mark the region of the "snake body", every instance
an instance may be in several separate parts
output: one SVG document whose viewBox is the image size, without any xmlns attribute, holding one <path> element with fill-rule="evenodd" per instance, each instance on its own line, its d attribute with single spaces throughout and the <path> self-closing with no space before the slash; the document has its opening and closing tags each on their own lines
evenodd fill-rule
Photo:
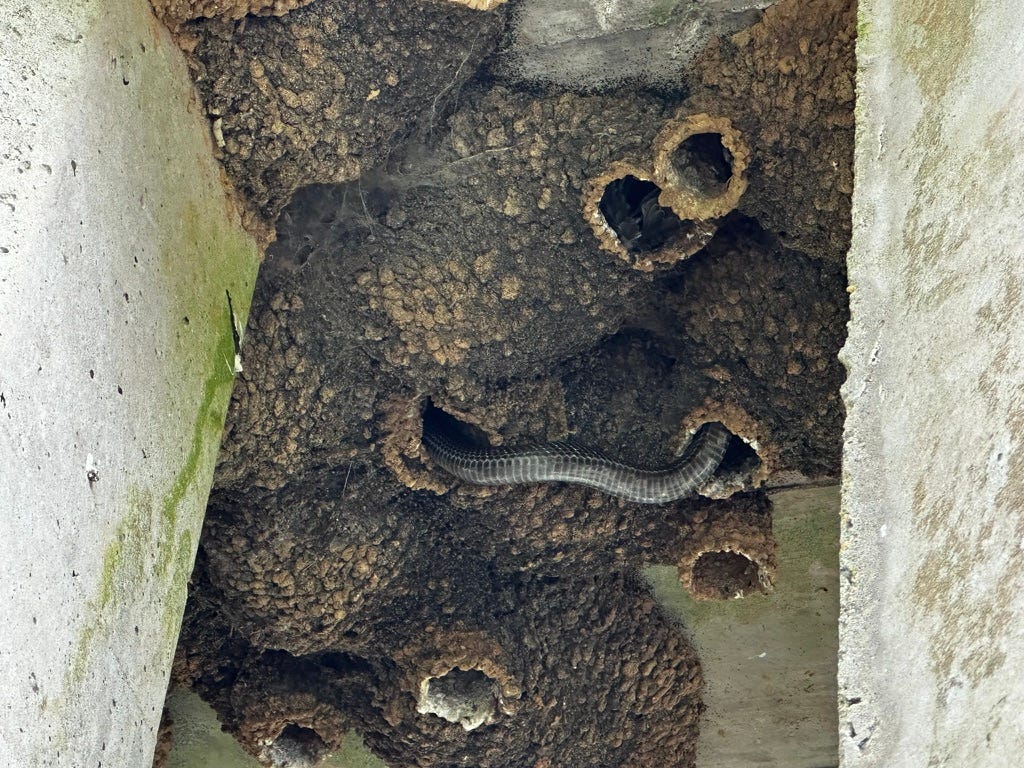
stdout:
<svg viewBox="0 0 1024 768">
<path fill-rule="evenodd" d="M 665 466 L 657 468 L 636 467 L 608 457 L 599 451 L 569 442 L 480 448 L 470 445 L 436 419 L 424 418 L 423 444 L 432 461 L 460 480 L 479 485 L 501 485 L 558 481 L 588 486 L 630 501 L 649 504 L 667 503 L 690 495 L 710 479 L 722 460 L 731 434 L 719 423 L 706 423 L 695 435 L 681 456 Z"/>
</svg>

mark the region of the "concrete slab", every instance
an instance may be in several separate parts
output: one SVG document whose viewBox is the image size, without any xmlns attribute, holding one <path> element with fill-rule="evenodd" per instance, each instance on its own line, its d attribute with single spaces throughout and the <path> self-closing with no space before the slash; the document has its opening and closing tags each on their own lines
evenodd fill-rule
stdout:
<svg viewBox="0 0 1024 768">
<path fill-rule="evenodd" d="M 767 595 L 756 594 L 728 601 L 694 601 L 679 585 L 675 567 L 653 567 L 646 571 L 662 604 L 671 609 L 690 630 L 704 669 L 706 714 L 702 720 L 697 760 L 699 768 L 824 768 L 837 765 L 836 678 L 838 595 L 838 536 L 839 488 L 833 487 L 784 490 L 773 494 L 773 531 L 778 544 L 778 573 L 774 592 Z"/>
<path fill-rule="evenodd" d="M 840 683 L 842 764 L 847 768 L 1020 765 L 1024 747 L 1024 463 L 1024 254 L 1024 73 L 1019 1 L 862 0 L 859 7 L 857 136 L 852 248 L 849 257 L 852 320 L 843 359 L 849 369 L 844 464 Z"/>
<path fill-rule="evenodd" d="M 15 766 L 149 765 L 234 371 L 234 345 L 228 293 L 238 322 L 243 326 L 260 256 L 225 197 L 203 117 L 198 113 L 183 60 L 144 0 L 111 0 L 105 3 L 0 1 L 0 275 L 0 627 L 0 764 Z"/>
<path fill-rule="evenodd" d="M 760 10 L 773 4 L 774 0 L 705 0 L 699 3 L 682 0 L 525 0 L 516 6 L 511 19 L 512 44 L 499 53 L 496 62 L 497 69 L 514 80 L 561 86 L 576 90 L 582 87 L 597 91 L 626 82 L 681 89 L 689 64 L 713 35 L 733 33 L 756 22 Z"/>
</svg>

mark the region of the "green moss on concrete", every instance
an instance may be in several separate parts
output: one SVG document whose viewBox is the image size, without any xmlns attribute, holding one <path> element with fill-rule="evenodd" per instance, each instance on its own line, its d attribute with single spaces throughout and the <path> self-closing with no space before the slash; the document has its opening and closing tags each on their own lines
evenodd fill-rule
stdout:
<svg viewBox="0 0 1024 768">
<path fill-rule="evenodd" d="M 169 490 L 160 501 L 160 517 L 162 532 L 155 576 L 166 584 L 168 591 L 162 622 L 165 650 L 173 654 L 185 605 L 187 582 L 192 569 L 196 544 L 201 528 L 206 499 L 212 479 L 212 472 L 220 442 L 233 384 L 235 350 L 231 326 L 232 320 L 225 300 L 220 326 L 223 330 L 207 360 L 206 376 L 193 425 L 188 451 Z M 246 311 L 252 291 L 243 296 Z M 180 520 L 183 514 L 189 516 L 185 521 Z M 230 367 L 223 363 L 230 360 Z"/>
<path fill-rule="evenodd" d="M 676 8 L 679 4 L 679 0 L 658 0 L 658 2 L 654 3 L 649 12 L 650 21 L 657 26 L 662 26 L 671 22 Z"/>
<path fill-rule="evenodd" d="M 871 28 L 869 14 L 860 7 L 858 13 L 856 35 L 857 45 L 868 44 L 869 40 L 869 32 Z"/>
<path fill-rule="evenodd" d="M 148 527 L 138 513 L 138 506 L 130 501 L 128 513 L 116 530 L 113 538 L 104 551 L 96 597 L 89 604 L 87 609 L 90 619 L 85 623 L 65 684 L 72 685 L 83 680 L 96 637 L 110 629 L 110 624 L 115 618 L 118 606 L 138 597 L 138 585 L 144 581 L 145 568 L 147 560 L 146 547 L 149 542 Z"/>
<path fill-rule="evenodd" d="M 105 550 L 96 596 L 89 604 L 89 619 L 84 627 L 67 683 L 79 682 L 87 667 L 95 639 L 103 630 L 114 631 L 112 624 L 122 606 L 132 606 L 141 601 L 152 600 L 162 603 L 160 617 L 162 644 L 152 652 L 166 663 L 155 666 L 162 669 L 173 654 L 184 608 L 188 578 L 192 569 L 196 542 L 200 528 L 233 380 L 233 372 L 222 365 L 224 357 L 234 361 L 234 345 L 225 302 L 219 327 L 228 329 L 219 335 L 205 367 L 208 372 L 194 417 L 188 449 L 168 490 L 157 500 L 152 488 L 128 487 L 125 515 Z"/>
<path fill-rule="evenodd" d="M 123 488 L 121 518 L 103 552 L 98 583 L 82 617 L 82 630 L 65 679 L 69 695 L 87 673 L 95 654 L 109 652 L 112 636 L 129 637 L 134 628 L 123 626 L 125 616 L 143 617 L 160 625 L 160 646 L 146 649 L 148 673 L 163 681 L 175 646 L 193 560 L 233 382 L 235 354 L 227 292 L 240 325 L 244 328 L 260 258 L 256 243 L 240 227 L 239 218 L 227 200 L 204 120 L 188 113 L 196 106 L 190 80 L 179 52 L 155 21 L 145 0 L 109 2 L 90 24 L 90 35 L 105 42 L 119 76 L 132 84 L 138 101 L 125 106 L 106 82 L 92 81 L 82 101 L 111 107 L 112 113 L 99 118 L 134 138 L 124 146 L 124 160 L 146 184 L 140 189 L 142 233 L 156 241 L 139 243 L 137 261 L 149 274 L 146 299 L 156 354 L 147 360 L 159 368 L 165 391 L 153 394 L 137 427 L 156 435 L 156 445 L 140 479 L 137 472 Z"/>
</svg>

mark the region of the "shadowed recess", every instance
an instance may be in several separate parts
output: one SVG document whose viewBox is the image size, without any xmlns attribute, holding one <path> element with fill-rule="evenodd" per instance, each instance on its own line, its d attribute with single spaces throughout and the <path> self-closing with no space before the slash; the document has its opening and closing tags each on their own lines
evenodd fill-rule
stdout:
<svg viewBox="0 0 1024 768">
<path fill-rule="evenodd" d="M 698 133 L 690 136 L 681 142 L 672 153 L 671 160 L 680 181 L 698 195 L 709 198 L 717 197 L 723 194 L 732 175 L 732 153 L 723 145 L 721 133 Z"/>
<path fill-rule="evenodd" d="M 326 744 L 314 730 L 294 724 L 288 724 L 281 732 L 267 750 L 267 757 L 271 765 L 277 767 L 301 768 L 317 765 L 328 751 Z"/>
<path fill-rule="evenodd" d="M 693 591 L 695 596 L 718 599 L 736 597 L 762 591 L 757 565 L 747 557 L 739 553 L 724 551 L 716 551 L 702 554 L 694 565 L 693 572 Z"/>
<path fill-rule="evenodd" d="M 751 477 L 756 473 L 761 464 L 760 457 L 751 445 L 736 435 L 732 435 L 726 447 L 725 453 L 716 474 L 721 477 L 733 477 L 743 479 Z"/>
<path fill-rule="evenodd" d="M 599 203 L 599 209 L 609 226 L 616 234 L 624 247 L 631 252 L 656 251 L 683 232 L 684 222 L 670 209 L 659 205 L 657 200 L 662 190 L 655 183 L 629 175 L 608 183 Z"/>
</svg>

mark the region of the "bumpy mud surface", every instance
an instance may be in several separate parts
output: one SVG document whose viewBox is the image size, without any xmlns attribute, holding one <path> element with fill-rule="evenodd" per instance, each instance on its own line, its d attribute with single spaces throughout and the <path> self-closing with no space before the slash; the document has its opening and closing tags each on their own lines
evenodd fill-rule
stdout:
<svg viewBox="0 0 1024 768">
<path fill-rule="evenodd" d="M 231 19 L 205 19 L 185 27 L 180 33 L 191 45 L 195 76 L 226 169 L 237 188 L 271 222 L 298 187 L 314 183 L 334 183 L 356 178 L 385 160 L 414 126 L 435 127 L 488 52 L 503 23 L 498 13 L 482 13 L 460 5 L 422 0 L 395 3 L 388 0 L 320 0 L 280 17 L 247 16 L 242 23 Z"/>
<path fill-rule="evenodd" d="M 809 2 L 781 2 L 766 10 L 762 22 L 745 31 L 713 43 L 697 62 L 697 84 L 691 102 L 694 107 L 716 109 L 732 117 L 756 151 L 751 185 L 740 208 L 782 239 L 788 247 L 843 265 L 850 238 L 850 198 L 853 186 L 853 160 L 856 3 L 849 0 L 813 0 Z"/>
<path fill-rule="evenodd" d="M 312 2 L 312 0 L 150 0 L 157 15 L 170 25 L 177 25 L 186 21 L 202 18 L 216 18 L 241 19 L 248 14 L 280 16 L 294 9 Z"/>
<path fill-rule="evenodd" d="M 450 4 L 319 1 L 278 19 L 248 17 L 244 33 L 220 20 L 191 23 L 199 83 L 231 178 L 277 230 L 256 293 L 175 669 L 176 681 L 197 687 L 246 749 L 270 764 L 315 757 L 337 746 L 349 728 L 393 766 L 692 766 L 700 711 L 701 668 L 681 629 L 668 619 L 635 575 L 644 563 L 677 563 L 684 585 L 704 600 L 771 588 L 775 565 L 770 506 L 760 484 L 787 476 L 837 476 L 841 425 L 838 361 L 848 311 L 841 257 L 847 243 L 852 129 L 852 13 L 838 0 L 779 4 L 759 26 L 708 48 L 688 101 L 628 90 L 600 95 L 528 92 L 476 76 L 482 60 L 499 42 L 503 10 L 481 13 Z M 432 465 L 419 444 L 425 407 L 442 408 L 492 442 L 575 438 L 637 463 L 667 461 L 703 421 L 722 421 L 737 437 L 706 497 L 648 508 L 562 484 L 481 489 L 463 486 Z M 749 147 L 748 188 L 734 211 L 715 216 L 705 247 L 648 263 L 590 217 L 607 176 L 628 165 L 642 180 L 654 178 L 655 149 L 667 126 L 697 112 L 728 118 Z M 724 183 L 732 159 L 709 134 L 693 142 L 696 171 Z"/>
</svg>

